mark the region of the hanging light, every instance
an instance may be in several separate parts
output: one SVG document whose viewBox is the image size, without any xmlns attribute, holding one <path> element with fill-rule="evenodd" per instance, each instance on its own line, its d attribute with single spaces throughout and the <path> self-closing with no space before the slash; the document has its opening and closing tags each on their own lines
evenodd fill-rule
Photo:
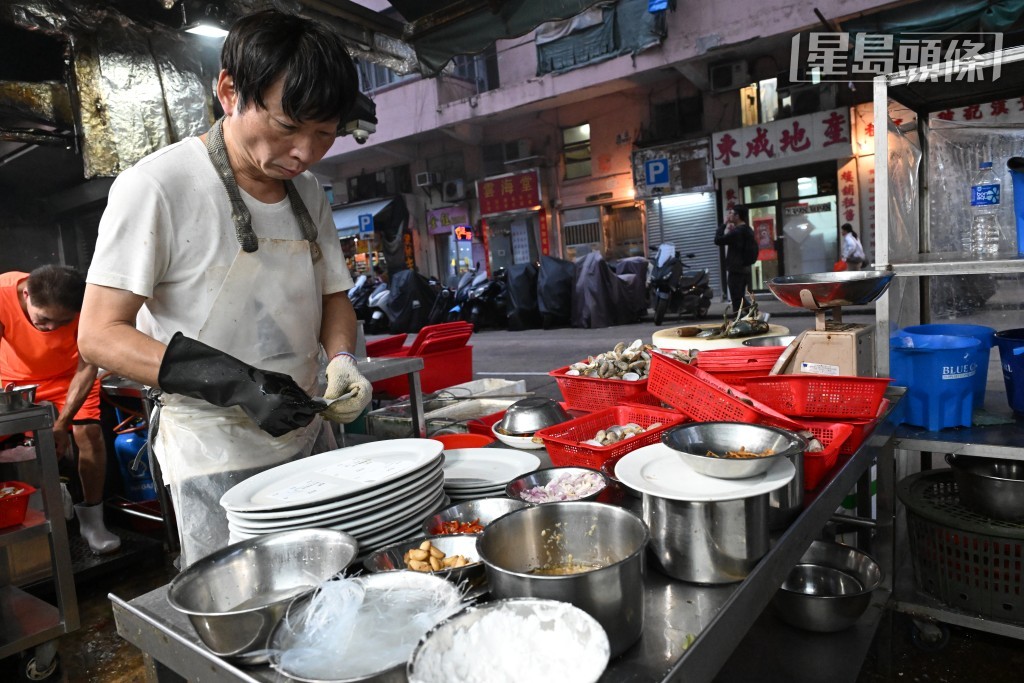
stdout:
<svg viewBox="0 0 1024 683">
<path fill-rule="evenodd" d="M 192 9 L 187 9 L 185 1 L 181 5 L 183 18 L 182 31 L 196 35 L 212 38 L 224 38 L 228 33 L 225 20 L 222 18 L 220 9 L 216 5 L 209 3 L 203 4 L 200 9 L 195 9 L 196 5 L 192 5 Z"/>
</svg>

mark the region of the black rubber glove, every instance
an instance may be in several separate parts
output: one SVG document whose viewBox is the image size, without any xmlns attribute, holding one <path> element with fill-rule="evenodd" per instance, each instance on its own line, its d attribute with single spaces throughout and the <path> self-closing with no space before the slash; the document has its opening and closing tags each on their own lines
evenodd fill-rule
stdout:
<svg viewBox="0 0 1024 683">
<path fill-rule="evenodd" d="M 220 407 L 238 406 L 263 430 L 276 437 L 309 424 L 323 406 L 313 400 L 288 376 L 281 373 L 261 370 L 247 364 L 232 356 L 179 333 L 174 334 L 168 345 L 158 375 L 159 387 L 165 392 L 201 399 Z"/>
</svg>

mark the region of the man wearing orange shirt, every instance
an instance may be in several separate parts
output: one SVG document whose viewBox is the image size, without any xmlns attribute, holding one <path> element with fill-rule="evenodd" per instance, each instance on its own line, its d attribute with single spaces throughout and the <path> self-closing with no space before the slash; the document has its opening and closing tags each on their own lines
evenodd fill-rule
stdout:
<svg viewBox="0 0 1024 683">
<path fill-rule="evenodd" d="M 36 401 L 52 401 L 59 413 L 54 425 L 54 436 L 58 455 L 68 453 L 72 434 L 79 451 L 78 470 L 85 501 L 75 506 L 82 534 L 95 554 L 111 552 L 120 548 L 120 539 L 105 528 L 102 505 L 106 460 L 105 444 L 100 424 L 99 389 L 96 366 L 85 363 L 80 357 L 77 345 L 78 324 L 85 288 L 84 276 L 71 268 L 46 264 L 30 273 L 12 272 L 0 274 L 0 380 L 3 384 L 38 385 Z"/>
</svg>

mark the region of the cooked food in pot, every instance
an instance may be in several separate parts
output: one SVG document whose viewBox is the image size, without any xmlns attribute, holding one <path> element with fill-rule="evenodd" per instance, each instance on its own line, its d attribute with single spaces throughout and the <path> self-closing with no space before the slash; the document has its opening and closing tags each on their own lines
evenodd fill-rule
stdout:
<svg viewBox="0 0 1024 683">
<path fill-rule="evenodd" d="M 747 451 L 742 445 L 739 450 L 733 451 L 727 451 L 722 455 L 708 449 L 705 456 L 710 457 L 732 459 L 748 459 L 772 456 L 775 452 L 774 449 L 767 449 L 761 452 Z"/>
</svg>

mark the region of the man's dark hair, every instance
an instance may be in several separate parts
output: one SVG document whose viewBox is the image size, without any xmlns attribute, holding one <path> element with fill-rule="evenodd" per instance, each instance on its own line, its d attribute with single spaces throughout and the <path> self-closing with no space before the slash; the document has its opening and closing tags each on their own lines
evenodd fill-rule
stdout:
<svg viewBox="0 0 1024 683">
<path fill-rule="evenodd" d="M 294 15 L 274 10 L 266 10 L 241 17 L 232 26 L 221 51 L 221 66 L 233 78 L 240 109 L 253 105 L 265 110 L 264 93 L 282 76 L 282 109 L 287 116 L 296 121 L 327 121 L 338 119 L 341 125 L 354 106 L 358 92 L 358 77 L 356 69 L 340 36 L 325 25 Z"/>
<path fill-rule="evenodd" d="M 746 206 L 741 204 L 737 204 L 731 207 L 731 209 L 744 223 L 748 223 L 748 210 Z"/>
<path fill-rule="evenodd" d="M 42 308 L 59 308 L 66 311 L 77 312 L 81 311 L 85 289 L 85 280 L 81 273 L 70 267 L 54 265 L 45 265 L 32 270 L 26 282 L 26 286 L 33 305 Z"/>
</svg>

